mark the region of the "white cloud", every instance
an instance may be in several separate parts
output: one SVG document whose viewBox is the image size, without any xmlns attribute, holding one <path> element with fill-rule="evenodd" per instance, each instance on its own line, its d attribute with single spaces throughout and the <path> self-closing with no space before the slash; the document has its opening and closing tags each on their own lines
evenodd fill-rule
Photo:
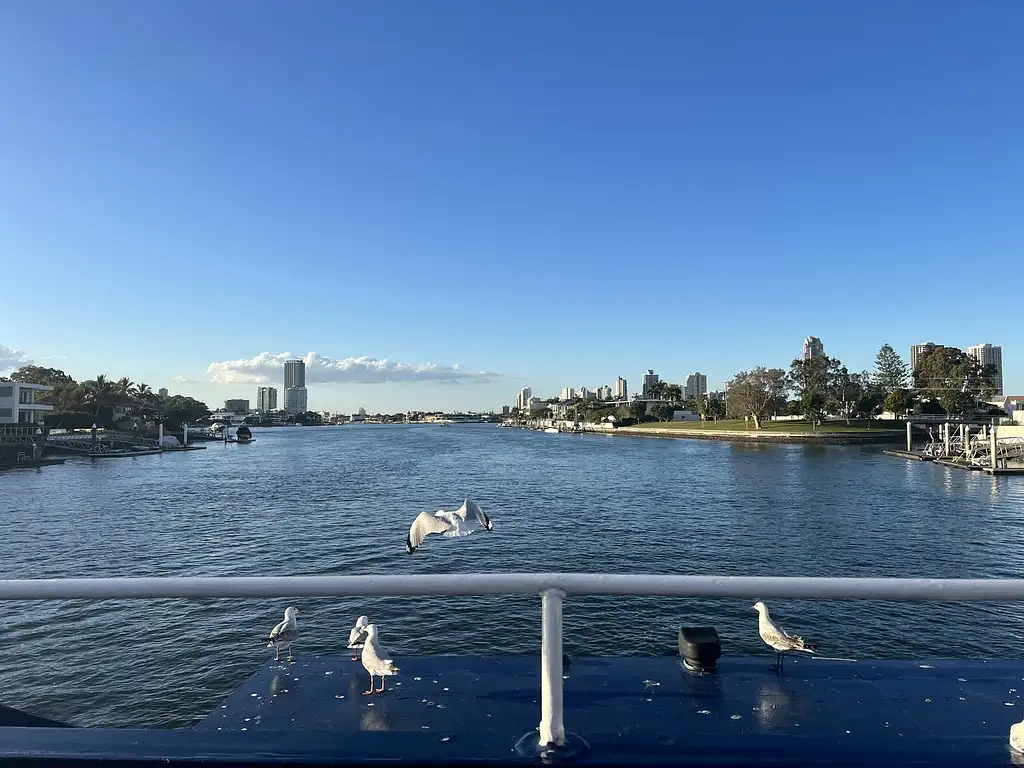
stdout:
<svg viewBox="0 0 1024 768">
<path fill-rule="evenodd" d="M 0 344 L 0 371 L 12 369 L 31 363 L 23 350 L 10 347 Z"/>
<path fill-rule="evenodd" d="M 189 379 L 185 377 L 180 375 L 175 375 L 177 376 L 172 377 L 172 381 L 176 383 L 189 383 Z"/>
<path fill-rule="evenodd" d="M 485 383 L 501 378 L 499 374 L 469 371 L 459 364 L 443 365 L 432 363 L 411 364 L 363 356 L 340 359 L 327 358 L 311 351 L 302 358 L 306 364 L 306 379 L 308 384 L 323 383 L 349 383 L 372 384 L 390 382 Z M 249 359 L 210 363 L 207 371 L 214 383 L 247 383 L 254 384 L 283 381 L 284 362 L 295 357 L 290 353 L 273 354 L 264 352 Z"/>
</svg>

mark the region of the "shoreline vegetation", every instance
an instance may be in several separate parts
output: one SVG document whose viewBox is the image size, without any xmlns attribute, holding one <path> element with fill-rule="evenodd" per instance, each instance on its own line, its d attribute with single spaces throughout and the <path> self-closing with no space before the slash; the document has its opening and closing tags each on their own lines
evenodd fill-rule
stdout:
<svg viewBox="0 0 1024 768">
<path fill-rule="evenodd" d="M 870 422 L 859 421 L 849 424 L 842 422 L 830 422 L 815 424 L 805 421 L 774 421 L 762 422 L 760 429 L 753 429 L 741 419 L 715 421 L 648 423 L 630 426 L 619 427 L 606 433 L 646 437 L 695 439 L 771 443 L 838 444 L 866 444 L 899 443 L 905 441 L 906 430 L 904 425 L 897 427 L 898 422 Z"/>
</svg>

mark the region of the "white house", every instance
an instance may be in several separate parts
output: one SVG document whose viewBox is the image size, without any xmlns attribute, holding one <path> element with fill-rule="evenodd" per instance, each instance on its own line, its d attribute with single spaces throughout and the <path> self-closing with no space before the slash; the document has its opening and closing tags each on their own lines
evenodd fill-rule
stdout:
<svg viewBox="0 0 1024 768">
<path fill-rule="evenodd" d="M 54 387 L 43 385 L 14 382 L 0 382 L 0 425 L 20 425 L 43 424 L 43 414 L 53 410 L 52 406 L 37 402 L 38 393 L 52 391 Z"/>
</svg>

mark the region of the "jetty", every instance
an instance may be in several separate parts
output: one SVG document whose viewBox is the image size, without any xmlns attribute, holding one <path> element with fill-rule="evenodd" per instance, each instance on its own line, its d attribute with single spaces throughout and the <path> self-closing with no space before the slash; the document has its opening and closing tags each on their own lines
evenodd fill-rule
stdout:
<svg viewBox="0 0 1024 768">
<path fill-rule="evenodd" d="M 894 457 L 920 461 L 929 461 L 939 465 L 953 467 L 970 471 L 981 471 L 993 475 L 1024 475 L 1024 436 L 1018 427 L 1005 425 L 1001 427 L 991 418 L 981 419 L 961 418 L 937 422 L 931 419 L 907 419 L 906 450 L 888 450 L 883 453 Z M 929 440 L 922 448 L 915 450 L 913 446 L 913 429 L 925 425 Z"/>
</svg>

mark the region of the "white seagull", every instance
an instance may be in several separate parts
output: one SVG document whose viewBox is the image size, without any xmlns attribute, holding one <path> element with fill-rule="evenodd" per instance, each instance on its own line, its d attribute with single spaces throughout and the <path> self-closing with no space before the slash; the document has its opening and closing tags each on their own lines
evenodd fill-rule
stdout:
<svg viewBox="0 0 1024 768">
<path fill-rule="evenodd" d="M 347 647 L 349 649 L 359 650 L 363 648 L 366 635 L 365 628 L 369 623 L 368 617 L 364 615 L 358 618 L 354 627 L 350 630 L 349 641 Z M 356 655 L 352 660 L 359 660 L 360 656 Z"/>
<path fill-rule="evenodd" d="M 767 607 L 763 602 L 759 601 L 752 606 L 759 614 L 758 626 L 760 638 L 777 653 L 776 668 L 781 671 L 783 664 L 784 656 L 787 652 L 800 651 L 812 654 L 816 653 L 816 647 L 806 643 L 801 637 L 790 635 L 770 617 Z"/>
<path fill-rule="evenodd" d="M 271 630 L 267 647 L 275 647 L 275 661 L 279 660 L 281 650 L 287 649 L 289 653 L 288 658 L 289 662 L 293 661 L 291 646 L 298 638 L 298 632 L 296 619 L 297 609 L 289 606 L 284 613 L 284 620 L 278 624 Z"/>
<path fill-rule="evenodd" d="M 420 513 L 411 525 L 406 544 L 407 553 L 411 554 L 421 545 L 428 534 L 439 533 L 446 537 L 459 537 L 466 536 L 479 529 L 493 531 L 493 524 L 484 511 L 473 501 L 465 500 L 461 507 L 454 511 L 440 510 L 432 514 L 427 512 Z"/>
<path fill-rule="evenodd" d="M 395 666 L 389 655 L 380 645 L 377 639 L 377 628 L 375 624 L 368 624 L 365 628 L 366 635 L 361 652 L 361 663 L 370 675 L 370 688 L 363 695 L 383 692 L 385 685 L 385 677 L 395 675 L 399 672 L 399 668 Z M 374 676 L 381 677 L 381 689 L 374 689 Z"/>
</svg>

